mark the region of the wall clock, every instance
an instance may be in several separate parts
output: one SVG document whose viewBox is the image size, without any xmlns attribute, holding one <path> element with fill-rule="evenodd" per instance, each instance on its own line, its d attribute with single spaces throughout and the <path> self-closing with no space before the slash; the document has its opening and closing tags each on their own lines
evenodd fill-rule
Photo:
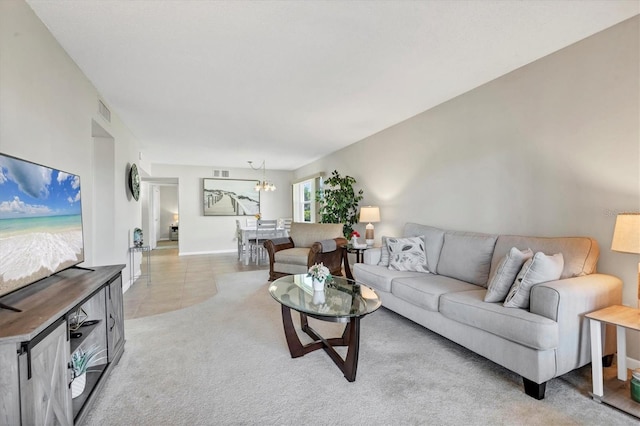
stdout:
<svg viewBox="0 0 640 426">
<path fill-rule="evenodd" d="M 136 164 L 134 163 L 131 167 L 129 174 L 129 183 L 128 181 L 129 188 L 134 198 L 137 202 L 139 200 L 140 188 L 140 176 L 139 176 Z"/>
</svg>

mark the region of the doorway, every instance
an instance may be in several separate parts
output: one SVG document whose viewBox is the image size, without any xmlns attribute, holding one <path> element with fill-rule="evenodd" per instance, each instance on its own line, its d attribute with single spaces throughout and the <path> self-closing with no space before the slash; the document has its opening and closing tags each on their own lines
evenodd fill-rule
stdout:
<svg viewBox="0 0 640 426">
<path fill-rule="evenodd" d="M 151 177 L 142 179 L 143 187 L 142 211 L 143 219 L 143 234 L 148 237 L 146 238 L 151 249 L 179 248 L 179 187 L 177 178 L 154 178 Z"/>
</svg>

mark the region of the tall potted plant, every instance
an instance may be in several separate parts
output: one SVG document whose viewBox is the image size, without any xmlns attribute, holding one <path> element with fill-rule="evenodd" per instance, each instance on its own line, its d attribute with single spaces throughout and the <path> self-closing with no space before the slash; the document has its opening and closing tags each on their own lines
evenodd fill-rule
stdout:
<svg viewBox="0 0 640 426">
<path fill-rule="evenodd" d="M 343 223 L 343 233 L 345 238 L 349 239 L 353 230 L 353 226 L 358 220 L 358 204 L 363 198 L 363 190 L 361 189 L 356 193 L 353 187 L 356 182 L 355 178 L 348 176 L 342 177 L 335 169 L 329 178 L 324 181 L 324 186 L 321 190 L 317 191 L 316 200 L 320 205 L 319 213 L 321 223 Z"/>
</svg>

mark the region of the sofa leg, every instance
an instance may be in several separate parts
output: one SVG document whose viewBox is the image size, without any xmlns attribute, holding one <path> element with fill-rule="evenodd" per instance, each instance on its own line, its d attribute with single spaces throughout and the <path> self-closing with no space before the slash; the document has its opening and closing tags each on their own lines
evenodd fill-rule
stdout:
<svg viewBox="0 0 640 426">
<path fill-rule="evenodd" d="M 536 399 L 539 400 L 543 399 L 544 397 L 546 386 L 546 382 L 539 384 L 532 381 L 523 377 L 524 388 L 527 395 Z"/>
<path fill-rule="evenodd" d="M 610 354 L 602 357 L 602 363 L 603 367 L 611 367 L 613 363 L 613 360 L 614 354 Z"/>
</svg>

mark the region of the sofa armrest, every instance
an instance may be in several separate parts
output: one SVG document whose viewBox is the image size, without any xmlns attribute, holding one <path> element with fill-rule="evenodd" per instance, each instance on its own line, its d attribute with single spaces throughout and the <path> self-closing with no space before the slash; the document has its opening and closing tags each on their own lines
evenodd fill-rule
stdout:
<svg viewBox="0 0 640 426">
<path fill-rule="evenodd" d="M 565 321 L 575 315 L 581 315 L 612 305 L 621 304 L 622 298 L 622 281 L 618 278 L 610 275 L 600 274 L 593 274 L 548 282 L 534 286 L 531 291 L 530 304 L 530 311 L 548 318 L 560 323 Z"/>
<path fill-rule="evenodd" d="M 372 265 L 376 265 L 380 262 L 381 258 L 382 250 L 380 247 L 370 248 L 369 248 L 363 252 L 363 263 L 365 264 Z"/>
<path fill-rule="evenodd" d="M 589 321 L 583 316 L 587 313 L 613 305 L 622 303 L 622 281 L 616 277 L 604 274 L 591 274 L 583 276 L 542 283 L 533 287 L 531 291 L 530 304 L 530 312 L 552 319 L 558 323 L 559 339 L 559 346 L 557 350 L 556 363 L 557 367 L 556 376 L 560 375 L 591 362 L 590 349 L 590 334 Z M 605 355 L 615 353 L 615 332 L 608 330 L 606 334 L 604 351 Z"/>
<path fill-rule="evenodd" d="M 284 238 L 279 238 L 267 240 L 262 244 L 267 250 L 271 259 L 274 254 L 278 251 L 286 249 L 293 248 L 294 246 L 293 240 L 289 237 Z"/>
<path fill-rule="evenodd" d="M 293 240 L 289 237 L 284 237 L 282 238 L 277 238 L 264 241 L 263 245 L 266 249 L 268 254 L 269 260 L 269 280 L 272 281 L 278 277 L 274 270 L 275 256 L 276 252 L 287 249 L 294 248 Z"/>
<path fill-rule="evenodd" d="M 342 265 L 343 251 L 342 246 L 347 245 L 347 240 L 343 236 L 329 240 L 324 240 L 320 242 L 315 242 L 310 249 L 308 257 L 308 265 L 309 267 L 317 263 L 323 263 L 330 271 L 331 275 L 342 275 Z"/>
</svg>

